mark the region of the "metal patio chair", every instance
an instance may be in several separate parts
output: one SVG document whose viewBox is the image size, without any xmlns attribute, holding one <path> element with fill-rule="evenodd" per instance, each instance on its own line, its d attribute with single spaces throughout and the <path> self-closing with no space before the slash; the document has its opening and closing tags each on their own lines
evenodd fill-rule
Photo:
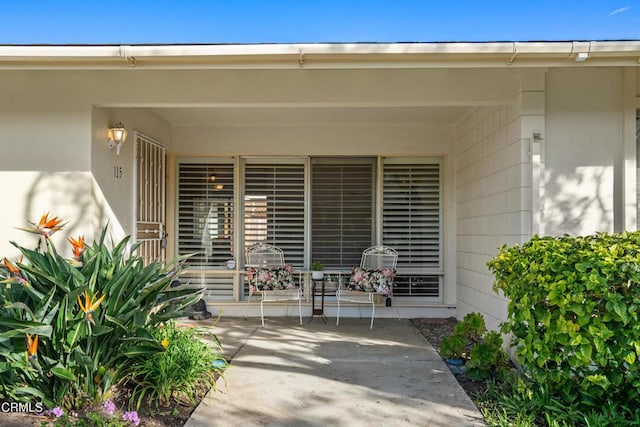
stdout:
<svg viewBox="0 0 640 427">
<path fill-rule="evenodd" d="M 396 267 L 398 255 L 397 251 L 387 246 L 374 246 L 365 250 L 362 255 L 360 266 L 353 268 L 349 282 L 345 284 L 341 284 L 336 293 L 337 305 L 337 314 L 336 325 L 339 325 L 340 313 L 340 303 L 345 302 L 365 304 L 371 304 L 372 310 L 370 328 L 372 330 L 375 313 L 375 301 L 376 295 L 382 295 L 388 297 L 392 297 L 392 288 L 396 273 Z"/>
<path fill-rule="evenodd" d="M 301 303 L 302 299 L 302 287 L 294 282 L 292 267 L 285 263 L 283 250 L 275 246 L 263 243 L 257 243 L 246 249 L 246 268 L 249 287 L 249 297 L 247 301 L 247 315 L 252 294 L 259 293 L 261 297 L 260 305 L 262 326 L 264 327 L 264 310 L 263 306 L 264 302 L 298 301 L 300 325 L 302 325 Z"/>
</svg>

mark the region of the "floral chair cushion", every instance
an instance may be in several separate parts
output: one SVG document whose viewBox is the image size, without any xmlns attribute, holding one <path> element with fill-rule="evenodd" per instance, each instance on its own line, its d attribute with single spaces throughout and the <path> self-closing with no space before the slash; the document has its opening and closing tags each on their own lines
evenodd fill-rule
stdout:
<svg viewBox="0 0 640 427">
<path fill-rule="evenodd" d="M 359 267 L 353 267 L 351 275 L 347 287 L 350 290 L 377 293 L 386 296 L 391 296 L 391 288 L 396 274 L 396 270 L 391 268 L 386 268 L 379 270 L 370 270 Z"/>
<path fill-rule="evenodd" d="M 286 265 L 281 268 L 247 268 L 247 278 L 249 282 L 249 292 L 252 294 L 257 291 L 279 290 L 296 288 L 296 285 L 292 273 L 292 265 Z"/>
</svg>

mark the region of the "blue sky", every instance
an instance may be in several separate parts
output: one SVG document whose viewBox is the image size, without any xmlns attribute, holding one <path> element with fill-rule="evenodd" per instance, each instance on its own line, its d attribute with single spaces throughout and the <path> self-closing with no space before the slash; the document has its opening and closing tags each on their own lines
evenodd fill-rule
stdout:
<svg viewBox="0 0 640 427">
<path fill-rule="evenodd" d="M 218 43 L 371 42 L 490 41 L 575 40 L 611 40 L 640 39 L 640 0 L 479 1 L 454 0 L 444 1 L 373 0 L 365 1 L 332 0 L 318 1 L 194 1 L 189 0 L 163 1 L 78 1 L 0 0 L 0 44 L 59 44 Z"/>
</svg>

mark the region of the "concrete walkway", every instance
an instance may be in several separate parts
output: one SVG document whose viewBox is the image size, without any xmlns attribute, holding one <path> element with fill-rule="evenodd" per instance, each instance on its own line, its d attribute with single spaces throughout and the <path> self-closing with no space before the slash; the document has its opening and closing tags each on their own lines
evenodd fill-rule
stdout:
<svg viewBox="0 0 640 427">
<path fill-rule="evenodd" d="M 267 318 L 264 328 L 260 327 L 260 318 L 224 318 L 212 329 L 222 342 L 225 355 L 232 361 L 224 380 L 218 381 L 218 390 L 210 392 L 196 409 L 187 423 L 186 427 L 233 426 L 425 426 L 431 427 L 484 425 L 481 415 L 434 349 L 415 329 L 409 320 L 376 319 L 373 330 L 368 329 L 369 319 L 342 319 L 339 328 L 331 318 L 326 325 L 318 317 L 301 327 L 295 318 Z"/>
</svg>

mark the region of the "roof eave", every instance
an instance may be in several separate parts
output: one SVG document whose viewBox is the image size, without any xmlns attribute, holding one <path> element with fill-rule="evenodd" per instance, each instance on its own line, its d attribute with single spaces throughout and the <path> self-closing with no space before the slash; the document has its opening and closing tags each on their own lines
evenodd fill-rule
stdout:
<svg viewBox="0 0 640 427">
<path fill-rule="evenodd" d="M 563 42 L 405 43 L 340 43 L 184 45 L 119 45 L 91 46 L 49 45 L 31 46 L 0 45 L 0 68 L 61 68 L 106 69 L 135 67 L 152 68 L 355 68 L 456 67 L 495 67 L 515 65 L 525 67 L 597 65 L 637 65 L 640 57 L 640 41 L 567 41 Z M 579 53 L 586 54 L 588 61 L 578 63 L 574 60 Z"/>
</svg>

